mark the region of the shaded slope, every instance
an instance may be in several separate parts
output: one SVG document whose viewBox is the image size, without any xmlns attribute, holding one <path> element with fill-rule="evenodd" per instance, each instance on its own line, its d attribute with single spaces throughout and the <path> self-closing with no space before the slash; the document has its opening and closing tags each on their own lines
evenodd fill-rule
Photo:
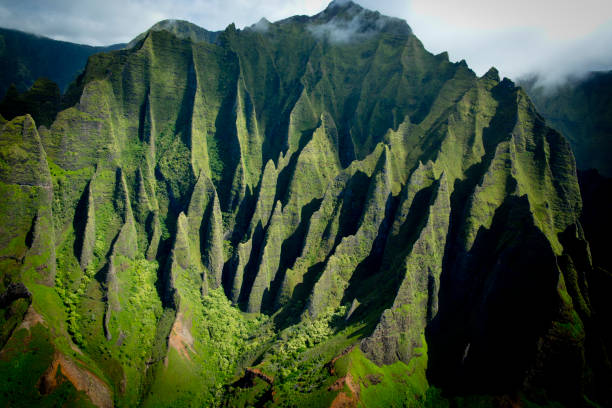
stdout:
<svg viewBox="0 0 612 408">
<path fill-rule="evenodd" d="M 113 45 L 104 47 L 96 47 L 55 40 L 14 30 L 0 28 L 0 96 L 4 97 L 11 84 L 15 84 L 18 91 L 22 92 L 30 88 L 36 79 L 43 77 L 48 78 L 59 85 L 61 91 L 65 91 L 69 85 L 84 68 L 88 57 L 95 53 L 121 48 L 122 44 Z"/>
<path fill-rule="evenodd" d="M 175 20 L 170 19 L 166 20 L 163 20 L 155 24 L 146 32 L 140 34 L 132 40 L 126 45 L 126 48 L 132 48 L 138 45 L 146 36 L 149 31 L 166 31 L 174 34 L 177 38 L 186 39 L 196 42 L 205 42 L 214 43 L 220 32 L 211 32 L 187 21 L 181 20 Z"/>
<path fill-rule="evenodd" d="M 577 164 L 582 171 L 594 168 L 607 177 L 612 177 L 612 169 L 609 158 L 612 153 L 612 100 L 610 96 L 612 88 L 612 71 L 606 72 L 592 72 L 584 78 L 569 80 L 564 84 L 551 89 L 539 87 L 537 83 L 537 78 L 521 80 L 521 84 L 533 99 L 540 113 L 549 121 L 550 125 L 560 131 L 570 142 L 575 153 Z"/>
<path fill-rule="evenodd" d="M 18 116 L 30 114 L 39 126 L 42 125 L 49 127 L 54 120 L 61 107 L 61 97 L 59 88 L 55 83 L 45 78 L 39 78 L 34 83 L 30 89 L 20 94 L 14 84 L 9 88 L 5 96 L 0 103 L 0 113 L 5 119 L 10 120 Z"/>
<path fill-rule="evenodd" d="M 577 406 L 591 399 L 605 404 L 611 395 L 604 385 L 610 370 L 602 358 L 609 349 L 594 311 L 606 304 L 585 290 L 595 276 L 579 221 L 582 203 L 573 155 L 566 140 L 546 125 L 524 92 L 493 69 L 479 79 L 464 63 L 450 63 L 446 54 L 430 55 L 404 22 L 368 11 L 350 2 L 334 2 L 316 17 L 295 17 L 257 29 L 228 27 L 213 43 L 179 38 L 167 30 L 150 30 L 134 48 L 94 55 L 73 89 L 79 102 L 60 112 L 51 126 L 36 132 L 34 147 L 22 148 L 16 138 L 29 117 L 2 123 L 7 165 L 4 183 L 19 184 L 23 173 L 44 174 L 44 185 L 52 196 L 37 201 L 27 197 L 20 206 L 28 211 L 6 235 L 17 240 L 2 244 L 8 257 L 26 252 L 28 230 L 36 213 L 49 225 L 57 272 L 38 293 L 11 262 L 8 282 L 25 281 L 39 313 L 44 298 L 55 329 L 54 348 L 84 353 L 84 365 L 109 385 L 118 406 L 243 405 L 262 403 L 324 406 L 332 403 L 343 380 L 365 405 L 380 389 L 386 404 L 424 404 L 438 386 L 451 398 L 463 393 Z M 256 366 L 266 384 L 241 373 L 248 366 Z M 354 36 L 334 37 L 331 26 Z"/>
</svg>

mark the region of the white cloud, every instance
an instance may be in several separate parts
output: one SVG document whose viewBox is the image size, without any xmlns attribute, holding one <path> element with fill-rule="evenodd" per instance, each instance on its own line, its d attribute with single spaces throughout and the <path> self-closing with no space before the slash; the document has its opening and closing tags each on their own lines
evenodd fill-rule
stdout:
<svg viewBox="0 0 612 408">
<path fill-rule="evenodd" d="M 611 17 L 612 3 L 608 0 L 561 1 L 557 0 L 514 0 L 510 2 L 505 1 L 477 0 L 464 1 L 440 0 L 435 1 L 413 0 L 411 9 L 417 15 L 435 18 L 444 23 L 444 27 L 457 29 L 463 31 L 475 31 L 486 32 L 502 30 L 537 28 L 548 37 L 560 39 L 570 39 L 589 34 L 593 28 L 609 21 Z"/>
<path fill-rule="evenodd" d="M 503 75 L 515 78 L 534 72 L 543 74 L 550 83 L 562 81 L 569 75 L 580 74 L 593 69 L 612 69 L 612 58 L 611 47 L 604 44 L 612 44 L 612 2 L 600 0 L 586 0 L 579 2 L 544 0 L 516 0 L 509 2 L 474 0 L 459 2 L 444 0 L 435 1 L 413 0 L 406 16 L 409 23 L 428 49 L 434 52 L 448 50 L 451 58 L 456 60 L 465 58 L 472 69 L 481 75 L 491 66 L 496 66 Z"/>
<path fill-rule="evenodd" d="M 0 20 L 8 20 L 10 17 L 12 13 L 5 7 L 1 5 L 0 6 Z"/>
<path fill-rule="evenodd" d="M 251 29 L 258 32 L 263 33 L 268 31 L 271 25 L 271 24 L 267 19 L 263 18 L 261 18 L 258 22 L 248 27 L 248 29 Z"/>
<path fill-rule="evenodd" d="M 612 0 L 585 0 L 581 2 L 565 0 L 515 0 L 511 1 L 479 0 L 358 0 L 361 5 L 388 15 L 406 19 L 416 34 L 430 51 L 436 53 L 448 51 L 452 60 L 465 59 L 477 73 L 482 74 L 491 66 L 496 66 L 502 74 L 514 78 L 534 71 L 545 72 L 550 79 L 559 80 L 570 74 L 578 74 L 593 69 L 612 69 Z M 256 2 L 249 0 L 107 0 L 0 0 L 0 26 L 19 29 L 68 41 L 98 45 L 129 41 L 159 20 L 172 18 L 188 20 L 210 30 L 221 30 L 234 21 L 238 27 L 250 26 L 262 17 L 275 21 L 297 14 L 313 15 L 324 9 L 329 0 L 271 0 Z"/>
</svg>

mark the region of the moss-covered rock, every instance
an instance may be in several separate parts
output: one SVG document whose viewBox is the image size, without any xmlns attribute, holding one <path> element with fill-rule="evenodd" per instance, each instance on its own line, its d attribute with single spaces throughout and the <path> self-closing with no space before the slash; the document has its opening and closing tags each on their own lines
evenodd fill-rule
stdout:
<svg viewBox="0 0 612 408">
<path fill-rule="evenodd" d="M 610 393 L 600 391 L 609 375 L 609 337 L 605 329 L 607 271 L 593 266 L 580 224 L 581 201 L 573 155 L 565 139 L 545 124 L 524 92 L 492 70 L 479 79 L 463 62 L 451 63 L 446 54 L 431 55 L 403 22 L 364 10 L 352 2 L 333 2 L 323 13 L 240 30 L 232 25 L 210 41 L 193 41 L 194 31 L 151 29 L 128 49 L 94 55 L 67 96 L 73 105 L 59 112 L 51 125 L 37 128 L 30 116 L 0 121 L 0 189 L 5 198 L 0 213 L 0 291 L 15 282 L 24 282 L 32 294 L 32 305 L 53 327 L 52 341 L 64 353 L 79 353 L 82 364 L 111 385 L 116 406 L 269 404 L 326 405 L 351 393 L 353 401 L 416 405 L 464 401 L 454 393 L 489 394 L 500 398 L 579 405 L 590 399 L 605 404 Z M 3 333 L 11 331 L 23 314 L 23 298 L 3 312 Z M 242 371 L 247 368 L 267 379 L 265 389 L 248 390 Z M 354 37 L 340 37 L 330 26 L 357 30 Z M 344 364 L 342 375 L 333 367 Z"/>
</svg>

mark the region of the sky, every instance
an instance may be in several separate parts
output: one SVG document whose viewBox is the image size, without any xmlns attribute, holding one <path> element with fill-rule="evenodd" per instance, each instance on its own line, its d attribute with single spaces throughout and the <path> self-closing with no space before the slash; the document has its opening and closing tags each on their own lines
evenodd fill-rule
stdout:
<svg viewBox="0 0 612 408">
<path fill-rule="evenodd" d="M 492 66 L 497 67 L 501 75 L 514 79 L 534 73 L 544 74 L 545 84 L 555 84 L 593 70 L 612 69 L 612 0 L 515 0 L 509 1 L 481 0 L 356 0 L 362 6 L 388 15 L 405 19 L 428 50 L 434 53 L 448 51 L 451 61 L 464 60 L 480 76 Z M 56 39 L 92 45 L 106 45 L 128 41 L 160 20 L 169 18 L 184 19 L 210 30 L 222 30 L 233 21 L 239 29 L 252 24 L 264 17 L 273 22 L 297 14 L 313 15 L 324 9 L 330 0 L 103 0 L 0 0 L 0 26 L 34 33 Z"/>
</svg>

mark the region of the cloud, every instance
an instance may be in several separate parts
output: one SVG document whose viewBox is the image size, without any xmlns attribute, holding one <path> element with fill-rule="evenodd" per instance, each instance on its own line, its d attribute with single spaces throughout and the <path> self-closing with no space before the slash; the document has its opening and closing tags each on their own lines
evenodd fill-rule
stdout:
<svg viewBox="0 0 612 408">
<path fill-rule="evenodd" d="M 160 20 L 169 19 L 185 19 L 210 30 L 223 30 L 234 21 L 239 28 L 251 25 L 262 17 L 275 20 L 297 14 L 314 14 L 325 8 L 328 3 L 324 0 L 309 0 L 305 1 L 291 0 L 283 1 L 277 0 L 261 3 L 248 0 L 116 0 L 26 0 L 12 1 L 0 0 L 0 26 L 29 32 L 50 37 L 55 39 L 95 45 L 107 45 L 112 43 L 127 42 Z"/>
<path fill-rule="evenodd" d="M 502 75 L 515 79 L 528 74 L 538 74 L 549 84 L 557 84 L 572 76 L 583 75 L 589 71 L 600 69 L 612 69 L 612 55 L 609 44 L 612 44 L 612 3 L 607 0 L 586 0 L 579 2 L 544 0 L 515 0 L 503 3 L 494 1 L 474 0 L 459 2 L 440 0 L 434 2 L 423 0 L 413 0 L 404 15 L 416 34 L 430 51 L 437 53 L 447 49 L 452 60 L 466 59 L 470 67 L 482 75 L 491 66 L 496 66 Z"/>
<path fill-rule="evenodd" d="M 250 29 L 254 31 L 264 33 L 268 31 L 270 27 L 271 23 L 266 19 L 265 18 L 261 18 L 258 22 L 248 27 L 248 29 Z"/>
<path fill-rule="evenodd" d="M 155 8 L 147 7 L 148 1 L 133 1 L 107 0 L 100 2 L 89 0 L 76 1 L 66 0 L 43 1 L 35 0 L 20 0 L 4 6 L 10 11 L 10 16 L 5 16 L 0 12 L 0 26 L 12 28 L 47 36 L 56 39 L 94 45 L 104 45 L 113 43 L 124 42 L 132 36 L 138 34 L 136 31 L 164 18 L 164 13 Z"/>
<path fill-rule="evenodd" d="M 365 15 L 364 11 L 360 11 L 354 15 L 350 19 L 340 18 L 336 16 L 322 24 L 310 24 L 307 28 L 314 36 L 320 39 L 326 39 L 333 43 L 346 43 L 352 40 L 360 40 L 373 34 L 374 30 L 366 26 Z M 340 6 L 338 3 L 347 4 L 348 0 L 335 0 L 332 6 Z"/>
<path fill-rule="evenodd" d="M 454 61 L 465 59 L 478 74 L 484 74 L 490 66 L 496 66 L 502 75 L 516 78 L 529 73 L 538 73 L 552 81 L 562 81 L 566 76 L 579 75 L 594 69 L 612 69 L 612 2 L 605 0 L 564 1 L 560 0 L 517 0 L 503 2 L 487 0 L 466 0 L 459 2 L 452 0 L 357 0 L 363 7 L 379 11 L 384 14 L 405 19 L 428 50 L 435 54 L 446 50 Z M 249 0 L 104 0 L 0 0 L 0 26 L 18 29 L 63 40 L 96 45 L 127 42 L 162 19 L 185 19 L 210 30 L 222 30 L 233 21 L 237 27 L 248 27 L 263 17 L 275 21 L 297 14 L 314 15 L 327 7 L 329 0 L 271 0 L 256 2 Z M 345 41 L 360 29 L 348 23 L 345 27 L 327 26 L 314 30 L 338 41 Z M 337 5 L 349 0 L 334 0 Z"/>
<path fill-rule="evenodd" d="M 544 33 L 548 38 L 567 39 L 585 35 L 591 32 L 593 28 L 605 23 L 611 18 L 610 11 L 612 7 L 609 0 L 585 0 L 579 1 L 541 0 L 514 0 L 510 2 L 504 2 L 485 0 L 474 0 L 459 2 L 448 0 L 427 1 L 423 0 L 413 0 L 411 9 L 416 15 L 425 16 L 434 16 L 446 26 L 456 29 L 486 32 L 521 28 L 536 28 Z"/>
<path fill-rule="evenodd" d="M 7 8 L 0 5 L 0 20 L 7 20 L 11 17 L 12 13 Z"/>
</svg>

